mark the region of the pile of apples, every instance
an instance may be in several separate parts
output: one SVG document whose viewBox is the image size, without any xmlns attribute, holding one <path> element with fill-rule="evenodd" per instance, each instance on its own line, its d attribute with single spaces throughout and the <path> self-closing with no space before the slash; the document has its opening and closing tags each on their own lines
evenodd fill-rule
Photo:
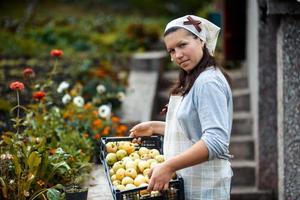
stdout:
<svg viewBox="0 0 300 200">
<path fill-rule="evenodd" d="M 119 141 L 117 142 L 110 142 L 106 143 L 106 150 L 107 154 L 105 159 L 109 167 L 109 172 L 112 184 L 117 189 L 122 191 L 132 189 L 143 186 L 148 186 L 149 182 L 148 172 L 156 165 L 165 161 L 164 156 L 156 149 L 151 149 L 144 147 L 140 147 L 139 143 L 132 141 Z"/>
</svg>

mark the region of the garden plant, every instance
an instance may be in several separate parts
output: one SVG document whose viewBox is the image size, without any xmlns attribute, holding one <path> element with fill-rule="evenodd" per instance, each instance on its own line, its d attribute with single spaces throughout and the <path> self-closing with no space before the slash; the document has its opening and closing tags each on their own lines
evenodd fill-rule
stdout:
<svg viewBox="0 0 300 200">
<path fill-rule="evenodd" d="M 12 130 L 1 133 L 0 148 L 0 199 L 19 199 L 17 200 L 49 199 L 56 200 L 65 198 L 65 189 L 76 186 L 82 186 L 90 176 L 89 174 L 92 168 L 93 157 L 97 155 L 97 142 L 101 136 L 118 135 L 123 135 L 127 132 L 127 127 L 121 124 L 119 117 L 114 114 L 112 106 L 109 99 L 95 103 L 86 101 L 82 95 L 82 87 L 77 83 L 70 87 L 71 83 L 63 82 L 58 85 L 53 81 L 59 67 L 59 61 L 63 56 L 63 50 L 51 50 L 51 55 L 53 63 L 52 69 L 46 74 L 44 79 L 37 83 L 35 78 L 39 75 L 30 67 L 26 67 L 23 72 L 24 76 L 24 81 L 15 81 L 10 83 L 10 88 L 16 95 L 16 106 L 11 109 L 13 126 Z M 32 93 L 32 99 L 28 105 L 21 105 L 20 100 L 25 92 Z M 100 83 L 94 91 L 103 94 L 110 91 L 105 91 L 106 87 Z M 125 94 L 120 91 L 109 95 L 121 100 Z"/>
</svg>

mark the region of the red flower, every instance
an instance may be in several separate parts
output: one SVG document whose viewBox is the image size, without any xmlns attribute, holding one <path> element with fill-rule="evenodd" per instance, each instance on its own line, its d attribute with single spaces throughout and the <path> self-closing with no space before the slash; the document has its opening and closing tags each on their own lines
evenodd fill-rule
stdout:
<svg viewBox="0 0 300 200">
<path fill-rule="evenodd" d="M 16 81 L 14 83 L 13 81 L 10 85 L 10 89 L 15 90 L 15 91 L 18 90 L 20 91 L 24 89 L 24 84 L 22 82 Z"/>
<path fill-rule="evenodd" d="M 45 96 L 45 92 L 43 91 L 38 91 L 34 93 L 33 94 L 33 98 L 37 100 L 42 100 Z"/>
<path fill-rule="evenodd" d="M 101 136 L 99 133 L 98 133 L 94 135 L 94 139 L 97 140 L 99 140 Z"/>
<path fill-rule="evenodd" d="M 28 78 L 36 76 L 35 75 L 35 74 L 32 68 L 28 67 L 24 69 L 23 72 L 25 78 Z"/>
<path fill-rule="evenodd" d="M 63 51 L 58 49 L 54 49 L 52 50 L 51 50 L 50 54 L 52 55 L 50 56 L 57 57 L 61 57 L 63 55 Z"/>
</svg>

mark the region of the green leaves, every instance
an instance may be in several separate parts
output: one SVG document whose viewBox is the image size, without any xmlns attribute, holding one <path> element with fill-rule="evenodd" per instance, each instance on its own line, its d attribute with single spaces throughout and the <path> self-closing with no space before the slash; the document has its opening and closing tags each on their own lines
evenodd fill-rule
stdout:
<svg viewBox="0 0 300 200">
<path fill-rule="evenodd" d="M 47 198 L 50 200 L 59 200 L 60 198 L 60 192 L 54 188 L 50 188 L 49 190 L 48 188 L 47 194 Z"/>
<path fill-rule="evenodd" d="M 32 172 L 30 173 L 35 174 L 41 162 L 41 158 L 38 152 L 34 151 L 32 152 L 30 153 L 32 154 L 30 154 L 28 159 L 27 162 L 29 168 L 29 172 Z"/>
</svg>

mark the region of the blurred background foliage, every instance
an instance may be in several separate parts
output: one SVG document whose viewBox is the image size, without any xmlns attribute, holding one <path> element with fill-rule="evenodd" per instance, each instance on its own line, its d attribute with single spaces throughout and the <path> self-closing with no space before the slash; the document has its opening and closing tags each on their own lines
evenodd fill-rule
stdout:
<svg viewBox="0 0 300 200">
<path fill-rule="evenodd" d="M 84 54 L 88 52 L 89 56 L 109 56 L 106 54 L 147 50 L 151 49 L 156 42 L 158 42 L 162 30 L 167 21 L 174 17 L 190 13 L 196 14 L 208 6 L 212 0 L 205 0 L 201 1 L 195 0 L 178 1 L 170 0 L 163 1 L 155 0 L 124 0 L 120 1 L 104 0 L 87 0 L 83 1 L 75 0 L 58 0 L 54 1 L 46 0 L 13 0 L 8 2 L 2 0 L 0 4 L 1 11 L 0 15 L 1 19 L 1 42 L 0 51 L 2 55 L 11 56 L 43 56 L 40 52 L 48 52 L 49 48 L 58 47 L 63 48 L 66 54 L 70 57 L 76 53 Z"/>
<path fill-rule="evenodd" d="M 8 82 L 22 77 L 22 69 L 27 66 L 32 67 L 39 76 L 37 77 L 43 78 L 42 74 L 47 73 L 53 64 L 49 59 L 49 53 L 51 49 L 61 49 L 65 52 L 60 64 L 55 82 L 67 81 L 83 85 L 84 96 L 91 100 L 97 85 L 104 84 L 110 92 L 124 91 L 127 85 L 127 79 L 130 66 L 130 57 L 133 53 L 160 49 L 164 49 L 161 39 L 162 32 L 167 22 L 172 19 L 187 14 L 197 14 L 207 18 L 211 12 L 213 0 L 187 0 L 183 1 L 175 0 L 167 0 L 163 1 L 155 0 L 70 0 L 12 0 L 8 1 L 0 1 L 0 115 L 0 124 L 3 113 L 7 113 L 8 107 L 15 99 L 9 95 Z M 111 104 L 119 106 L 120 102 L 114 99 L 109 99 Z"/>
<path fill-rule="evenodd" d="M 9 171 L 13 165 L 11 159 L 1 163 L 0 177 L 9 178 L 6 183 L 14 183 L 8 193 L 13 196 L 17 195 L 17 191 L 22 184 L 27 184 L 29 196 L 40 189 L 49 188 L 56 184 L 68 184 L 74 182 L 70 177 L 85 178 L 88 171 L 81 172 L 81 168 L 97 158 L 99 149 L 96 144 L 101 136 L 122 136 L 127 134 L 128 127 L 122 123 L 122 119 L 118 115 L 118 109 L 121 104 L 125 94 L 130 66 L 130 57 L 133 53 L 147 51 L 165 49 L 160 38 L 167 22 L 174 18 L 187 14 L 200 15 L 207 18 L 211 12 L 213 0 L 167 0 L 163 1 L 155 0 L 32 0 L 11 0 L 9 1 L 0 1 L 0 136 L 5 139 L 0 141 L 0 154 L 8 158 L 15 156 L 21 164 L 24 177 L 29 177 L 25 162 L 32 163 L 25 159 L 27 154 L 32 153 L 37 160 L 44 159 L 35 172 L 35 176 L 30 181 L 26 179 L 15 181 L 16 175 L 15 171 Z M 18 101 L 9 87 L 10 83 L 17 80 L 24 81 L 25 87 L 21 94 L 20 104 L 30 108 L 33 112 L 23 113 L 25 119 L 23 136 L 19 138 L 12 132 L 4 133 L 8 130 L 14 130 L 12 122 L 14 112 L 11 110 Z M 56 63 L 48 53 L 53 49 L 63 49 L 63 56 L 59 60 L 54 79 L 47 80 L 48 74 Z M 46 82 L 53 87 L 47 87 L 45 101 L 32 103 L 32 93 L 41 87 L 40 83 Z M 62 99 L 67 93 L 74 97 L 82 96 L 85 101 L 84 107 L 76 107 L 72 103 L 64 105 Z M 57 92 L 57 86 L 63 81 L 69 83 L 70 87 L 66 94 Z M 32 68 L 36 75 L 29 80 L 25 80 L 23 70 L 28 67 Z M 109 109 L 109 117 L 99 117 L 102 105 Z M 106 89 L 102 92 L 98 91 L 99 86 Z M 13 175 L 10 177 L 6 176 L 7 172 Z M 0 192 L 0 200 L 3 197 Z M 12 199 L 22 199 L 17 197 Z"/>
</svg>

